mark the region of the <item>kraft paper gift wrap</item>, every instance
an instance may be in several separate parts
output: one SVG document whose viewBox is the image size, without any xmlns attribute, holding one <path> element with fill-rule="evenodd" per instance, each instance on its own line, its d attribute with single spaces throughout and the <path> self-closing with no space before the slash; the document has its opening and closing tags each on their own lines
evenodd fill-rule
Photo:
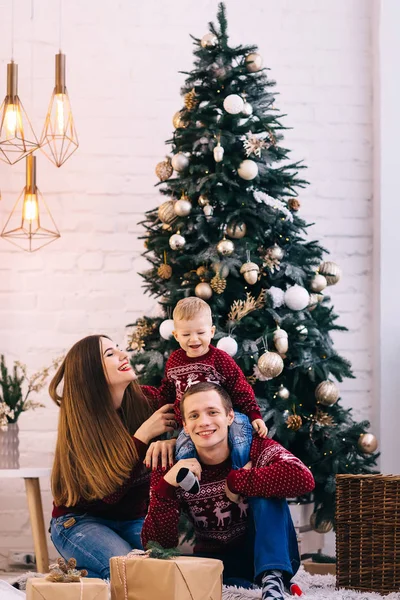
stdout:
<svg viewBox="0 0 400 600">
<path fill-rule="evenodd" d="M 221 560 L 181 556 L 166 560 L 156 559 L 141 555 L 130 557 L 115 557 L 110 559 L 111 577 L 111 600 L 222 600 L 222 580 L 223 564 Z"/>
<path fill-rule="evenodd" d="M 109 591 L 108 586 L 105 581 L 97 578 L 82 578 L 81 582 L 71 583 L 59 583 L 51 582 L 43 578 L 31 578 L 27 580 L 27 593 L 26 600 L 108 600 L 109 596 Z"/>
</svg>

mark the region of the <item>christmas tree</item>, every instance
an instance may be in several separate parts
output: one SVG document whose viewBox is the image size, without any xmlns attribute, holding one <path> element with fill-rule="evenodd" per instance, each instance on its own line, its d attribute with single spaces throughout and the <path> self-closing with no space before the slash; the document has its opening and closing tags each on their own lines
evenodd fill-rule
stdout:
<svg viewBox="0 0 400 600">
<path fill-rule="evenodd" d="M 289 161 L 289 151 L 283 147 L 283 125 L 275 102 L 274 85 L 255 46 L 229 46 L 224 5 L 220 3 L 217 18 L 219 26 L 209 23 L 209 32 L 200 39 L 194 38 L 194 69 L 187 74 L 182 93 L 184 106 L 173 116 L 172 156 L 156 166 L 161 193 L 168 197 L 159 207 L 147 212 L 143 224 L 146 230 L 144 254 L 152 265 L 143 275 L 147 292 L 159 300 L 162 317 L 143 317 L 134 324 L 130 337 L 133 364 L 139 373 L 141 383 L 158 385 L 163 375 L 165 362 L 171 352 L 178 347 L 172 335 L 171 312 L 180 298 L 196 295 L 210 303 L 217 332 L 215 338 L 218 347 L 232 355 L 253 386 L 272 436 L 302 460 L 311 470 L 315 479 L 313 526 L 320 531 L 330 530 L 334 520 L 335 474 L 340 473 L 369 473 L 376 462 L 376 437 L 366 432 L 369 422 L 355 423 L 349 411 L 341 407 L 339 381 L 352 376 L 351 365 L 335 351 L 329 332 L 346 329 L 339 325 L 325 289 L 340 280 L 340 268 L 333 262 L 323 261 L 325 251 L 318 242 L 306 240 L 308 224 L 299 217 L 299 192 L 307 183 L 300 175 L 305 165 Z"/>
</svg>

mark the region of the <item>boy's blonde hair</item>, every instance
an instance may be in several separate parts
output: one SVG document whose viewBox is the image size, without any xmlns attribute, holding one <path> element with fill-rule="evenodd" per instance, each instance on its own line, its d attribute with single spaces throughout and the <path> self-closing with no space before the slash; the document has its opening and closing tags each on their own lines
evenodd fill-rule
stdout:
<svg viewBox="0 0 400 600">
<path fill-rule="evenodd" d="M 181 320 L 190 320 L 194 318 L 200 314 L 208 315 L 212 323 L 212 315 L 210 307 L 205 301 L 197 297 L 187 297 L 178 301 L 175 308 L 173 312 L 173 318 L 174 322 Z"/>
</svg>

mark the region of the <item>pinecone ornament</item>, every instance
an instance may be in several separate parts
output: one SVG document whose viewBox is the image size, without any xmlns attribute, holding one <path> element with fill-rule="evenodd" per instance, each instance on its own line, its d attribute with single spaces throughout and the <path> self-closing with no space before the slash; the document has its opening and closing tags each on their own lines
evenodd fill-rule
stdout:
<svg viewBox="0 0 400 600">
<path fill-rule="evenodd" d="M 165 280 L 169 279 L 172 275 L 172 267 L 168 264 L 164 263 L 159 266 L 157 272 L 160 278 L 165 279 Z"/>
<path fill-rule="evenodd" d="M 189 92 L 184 95 L 184 104 L 187 109 L 187 110 L 191 111 L 195 108 L 196 108 L 198 102 L 196 96 L 196 94 L 194 88 Z"/>
<path fill-rule="evenodd" d="M 226 288 L 227 283 L 226 280 L 217 273 L 211 280 L 210 284 L 213 291 L 217 294 L 222 294 Z"/>
<path fill-rule="evenodd" d="M 298 431 L 302 425 L 302 418 L 298 415 L 290 415 L 287 420 L 287 428 L 291 429 L 294 431 Z"/>
</svg>

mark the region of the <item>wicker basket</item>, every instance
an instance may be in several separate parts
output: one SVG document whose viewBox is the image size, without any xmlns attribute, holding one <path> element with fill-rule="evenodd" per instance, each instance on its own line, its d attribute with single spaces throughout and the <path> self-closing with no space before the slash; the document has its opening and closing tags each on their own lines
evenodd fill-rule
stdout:
<svg viewBox="0 0 400 600">
<path fill-rule="evenodd" d="M 384 594 L 400 591 L 400 476 L 394 475 L 336 475 L 336 543 L 337 565 L 337 587 L 350 588 L 362 591 L 372 591 Z"/>
</svg>

